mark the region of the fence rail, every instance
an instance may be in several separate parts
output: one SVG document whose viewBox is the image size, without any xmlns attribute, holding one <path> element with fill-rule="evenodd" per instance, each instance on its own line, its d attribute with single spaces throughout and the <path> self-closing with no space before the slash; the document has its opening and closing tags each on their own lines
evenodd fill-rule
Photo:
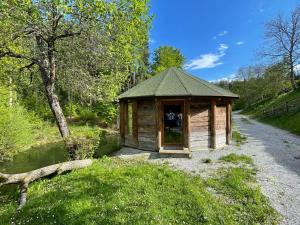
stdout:
<svg viewBox="0 0 300 225">
<path fill-rule="evenodd" d="M 300 98 L 296 98 L 285 102 L 284 103 L 279 105 L 275 107 L 273 106 L 272 108 L 263 111 L 263 116 L 266 117 L 270 117 L 279 116 L 288 113 L 292 113 L 297 111 L 300 110 Z"/>
</svg>

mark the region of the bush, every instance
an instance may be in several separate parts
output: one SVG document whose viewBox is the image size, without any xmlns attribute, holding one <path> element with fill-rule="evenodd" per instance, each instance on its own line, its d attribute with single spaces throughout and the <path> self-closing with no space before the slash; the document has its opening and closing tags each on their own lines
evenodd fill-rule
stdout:
<svg viewBox="0 0 300 225">
<path fill-rule="evenodd" d="M 116 105 L 111 102 L 101 102 L 95 107 L 95 111 L 96 111 L 98 116 L 100 117 L 103 122 L 110 125 L 116 120 L 117 116 L 117 109 Z"/>
<path fill-rule="evenodd" d="M 0 161 L 7 160 L 11 159 L 14 155 L 21 151 L 26 148 L 23 148 L 30 145 L 34 139 L 34 128 L 41 125 L 41 121 L 32 114 L 25 110 L 22 106 L 15 104 L 11 107 L 8 106 L 8 91 L 5 87 L 0 87 L 0 92 L 1 96 L 0 101 Z"/>
<path fill-rule="evenodd" d="M 68 142 L 69 153 L 73 159 L 83 159 L 95 157 L 93 158 L 99 158 L 103 156 L 108 155 L 120 149 L 121 147 L 119 141 L 119 134 L 108 134 L 106 130 L 100 129 L 96 131 L 94 131 L 89 134 L 89 132 L 86 132 L 85 135 L 81 135 L 79 136 L 75 134 L 67 140 Z"/>
</svg>

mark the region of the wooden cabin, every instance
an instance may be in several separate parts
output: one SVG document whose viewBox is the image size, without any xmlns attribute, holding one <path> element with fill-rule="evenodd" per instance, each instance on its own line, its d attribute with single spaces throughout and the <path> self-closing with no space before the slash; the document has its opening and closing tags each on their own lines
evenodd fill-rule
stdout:
<svg viewBox="0 0 300 225">
<path fill-rule="evenodd" d="M 203 150 L 211 148 L 216 149 L 230 143 L 231 141 L 232 128 L 231 113 L 232 100 L 239 97 L 229 91 L 188 74 L 184 71 L 180 69 L 172 67 L 160 73 L 130 89 L 119 96 L 120 110 L 120 135 L 123 146 L 126 146 L 146 150 L 165 152 L 172 151 L 188 151 Z"/>
</svg>

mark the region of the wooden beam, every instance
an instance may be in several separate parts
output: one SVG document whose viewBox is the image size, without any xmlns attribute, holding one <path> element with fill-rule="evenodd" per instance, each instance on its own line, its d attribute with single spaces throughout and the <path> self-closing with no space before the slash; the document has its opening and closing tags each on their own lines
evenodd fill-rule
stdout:
<svg viewBox="0 0 300 225">
<path fill-rule="evenodd" d="M 132 127 L 134 145 L 138 146 L 138 104 L 137 100 L 133 100 L 132 103 L 133 103 L 132 107 L 133 105 L 132 114 L 133 112 L 132 118 L 133 122 Z"/>
<path fill-rule="evenodd" d="M 190 106 L 191 98 L 187 98 L 186 100 L 185 98 L 184 105 L 184 116 L 183 121 L 184 119 L 184 131 L 183 129 L 184 135 L 184 146 L 189 149 L 189 144 L 190 128 Z"/>
<path fill-rule="evenodd" d="M 231 142 L 231 101 L 228 101 L 226 104 L 226 144 L 230 144 Z"/>
<path fill-rule="evenodd" d="M 155 111 L 156 127 L 157 143 L 157 150 L 159 151 L 161 147 L 161 136 L 162 124 L 162 120 L 161 116 L 162 116 L 161 110 L 161 106 L 160 101 L 159 99 L 155 98 Z"/>
<path fill-rule="evenodd" d="M 211 148 L 215 149 L 216 147 L 216 99 L 214 98 L 212 98 L 211 101 L 210 119 L 211 123 Z"/>
<path fill-rule="evenodd" d="M 122 101 L 118 104 L 120 105 L 119 112 L 119 116 L 120 122 L 119 121 L 120 128 L 119 126 L 120 131 L 121 145 L 124 145 L 125 143 L 125 105 L 124 101 Z"/>
</svg>

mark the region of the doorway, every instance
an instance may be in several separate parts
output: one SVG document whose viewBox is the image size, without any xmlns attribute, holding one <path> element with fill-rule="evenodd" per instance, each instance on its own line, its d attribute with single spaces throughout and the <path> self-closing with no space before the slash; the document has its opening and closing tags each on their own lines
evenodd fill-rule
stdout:
<svg viewBox="0 0 300 225">
<path fill-rule="evenodd" d="M 183 129 L 184 118 L 183 111 L 183 105 L 184 107 L 183 101 L 165 101 L 167 102 L 163 102 L 162 107 L 163 119 L 162 140 L 162 145 L 165 146 L 175 146 L 182 147 L 184 138 Z"/>
</svg>

